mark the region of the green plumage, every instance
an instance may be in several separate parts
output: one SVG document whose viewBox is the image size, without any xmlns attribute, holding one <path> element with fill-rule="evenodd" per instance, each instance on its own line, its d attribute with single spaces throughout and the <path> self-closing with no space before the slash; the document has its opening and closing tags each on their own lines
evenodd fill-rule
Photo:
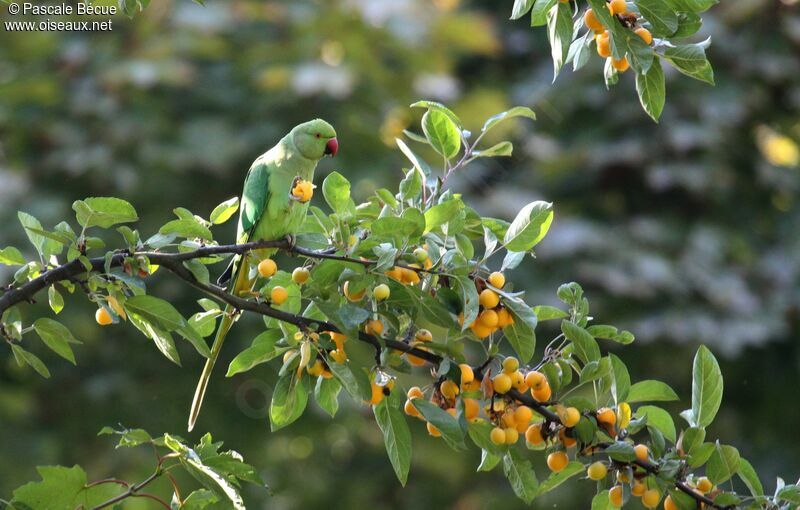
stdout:
<svg viewBox="0 0 800 510">
<path fill-rule="evenodd" d="M 291 195 L 292 187 L 296 179 L 311 181 L 318 161 L 326 154 L 334 155 L 338 147 L 333 128 L 325 121 L 318 119 L 297 126 L 276 145 L 254 161 L 246 175 L 240 205 L 240 211 L 236 237 L 237 244 L 261 240 L 278 240 L 296 232 L 307 214 L 308 204 L 293 199 Z M 235 320 L 234 312 L 230 307 L 226 307 L 220 322 L 211 351 L 197 386 L 190 413 L 188 431 L 192 431 L 200 410 L 211 373 L 227 334 Z M 272 255 L 276 250 L 270 249 L 253 254 L 234 257 L 226 273 L 230 275 L 228 292 L 235 295 L 252 290 L 254 280 L 249 278 L 250 260 L 255 258 L 259 260 Z"/>
</svg>

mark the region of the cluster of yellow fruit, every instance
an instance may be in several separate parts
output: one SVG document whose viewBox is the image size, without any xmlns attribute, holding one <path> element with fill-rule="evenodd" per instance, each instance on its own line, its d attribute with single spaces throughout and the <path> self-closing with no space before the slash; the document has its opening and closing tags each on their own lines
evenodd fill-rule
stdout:
<svg viewBox="0 0 800 510">
<path fill-rule="evenodd" d="M 305 203 L 310 201 L 313 196 L 313 191 L 315 187 L 311 181 L 304 180 L 298 179 L 295 184 L 291 192 L 292 197 L 294 197 L 298 202 Z"/>
<path fill-rule="evenodd" d="M 479 296 L 480 311 L 477 317 L 470 325 L 471 331 L 480 339 L 485 339 L 495 332 L 514 323 L 514 319 L 511 313 L 504 307 L 500 305 L 500 298 L 496 291 L 489 288 L 485 288 L 480 291 Z M 505 284 L 505 276 L 500 272 L 492 272 L 486 280 L 491 286 L 501 290 Z M 464 319 L 463 314 L 459 314 L 458 320 L 459 324 L 463 325 Z"/>
<path fill-rule="evenodd" d="M 499 445 L 503 444 L 512 445 L 517 443 L 521 434 L 527 434 L 528 429 L 537 426 L 537 424 L 529 425 L 534 416 L 532 409 L 524 405 L 512 406 L 508 406 L 502 401 L 495 401 L 489 411 L 496 425 L 490 433 L 490 440 L 495 444 Z"/>
<path fill-rule="evenodd" d="M 508 357 L 503 360 L 503 371 L 492 379 L 492 387 L 494 392 L 500 394 L 505 394 L 513 388 L 522 393 L 530 390 L 532 396 L 539 402 L 545 402 L 549 400 L 552 394 L 552 390 L 546 377 L 543 373 L 535 370 L 531 370 L 524 374 L 519 370 L 519 361 L 514 357 Z"/>
<path fill-rule="evenodd" d="M 613 67 L 619 72 L 625 72 L 629 67 L 629 63 L 626 56 L 616 60 L 612 55 L 610 35 L 591 8 L 587 10 L 584 16 L 584 21 L 587 27 L 595 33 L 595 40 L 598 55 L 604 58 L 609 58 Z M 611 0 L 608 4 L 608 8 L 612 15 L 625 15 L 627 12 L 627 6 L 625 0 Z M 653 39 L 651 32 L 643 27 L 638 27 L 633 30 L 647 45 L 651 44 Z"/>
<path fill-rule="evenodd" d="M 460 385 L 451 380 L 441 381 L 432 396 L 431 401 L 454 417 L 457 415 L 457 399 L 460 398 L 464 409 L 464 416 L 466 420 L 471 421 L 479 419 L 480 405 L 478 399 L 465 396 L 463 393 L 470 392 L 477 392 L 480 388 L 480 381 L 475 378 L 472 368 L 466 364 L 460 364 L 461 380 Z M 407 399 L 404 406 L 404 412 L 409 416 L 424 420 L 424 418 L 411 401 L 418 398 L 424 398 L 424 392 L 420 387 L 414 386 L 407 391 Z M 438 437 L 442 434 L 437 427 L 431 423 L 427 421 L 427 430 L 431 436 Z"/>
<path fill-rule="evenodd" d="M 385 275 L 397 281 L 402 284 L 409 285 L 414 285 L 419 284 L 421 280 L 418 269 L 423 269 L 427 270 L 431 268 L 433 264 L 429 256 L 426 244 L 424 247 L 419 247 L 414 250 L 413 255 L 416 262 L 407 265 L 407 267 L 400 267 L 396 266 L 385 272 Z"/>
<path fill-rule="evenodd" d="M 276 262 L 268 257 L 259 262 L 257 269 L 260 276 L 264 278 L 269 278 L 276 274 L 278 268 Z M 270 290 L 269 299 L 271 304 L 280 305 L 284 303 L 288 298 L 288 292 L 285 287 L 276 285 Z M 304 270 L 307 274 L 307 270 L 302 268 L 297 268 Z M 306 275 L 306 281 L 308 276 Z"/>
</svg>

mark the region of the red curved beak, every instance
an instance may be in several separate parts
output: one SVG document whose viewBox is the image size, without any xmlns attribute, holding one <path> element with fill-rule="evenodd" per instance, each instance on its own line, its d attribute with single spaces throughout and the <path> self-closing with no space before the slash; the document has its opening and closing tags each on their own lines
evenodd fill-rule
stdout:
<svg viewBox="0 0 800 510">
<path fill-rule="evenodd" d="M 324 153 L 326 155 L 334 156 L 337 154 L 339 146 L 337 138 L 333 137 L 327 142 L 326 147 Z"/>
</svg>

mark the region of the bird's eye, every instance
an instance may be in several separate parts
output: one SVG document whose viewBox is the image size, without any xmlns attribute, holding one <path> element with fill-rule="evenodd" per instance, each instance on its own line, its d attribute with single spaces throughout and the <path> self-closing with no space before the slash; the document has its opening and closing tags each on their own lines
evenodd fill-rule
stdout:
<svg viewBox="0 0 800 510">
<path fill-rule="evenodd" d="M 316 133 L 315 136 L 316 138 L 320 138 L 321 136 L 321 134 L 320 133 Z"/>
</svg>

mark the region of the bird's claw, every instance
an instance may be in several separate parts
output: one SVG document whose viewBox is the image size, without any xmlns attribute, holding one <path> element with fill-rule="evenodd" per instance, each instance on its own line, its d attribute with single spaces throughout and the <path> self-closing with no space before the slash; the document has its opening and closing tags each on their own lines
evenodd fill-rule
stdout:
<svg viewBox="0 0 800 510">
<path fill-rule="evenodd" d="M 291 251 L 292 250 L 296 247 L 296 237 L 292 234 L 288 234 L 284 237 L 288 245 L 288 249 Z"/>
</svg>

